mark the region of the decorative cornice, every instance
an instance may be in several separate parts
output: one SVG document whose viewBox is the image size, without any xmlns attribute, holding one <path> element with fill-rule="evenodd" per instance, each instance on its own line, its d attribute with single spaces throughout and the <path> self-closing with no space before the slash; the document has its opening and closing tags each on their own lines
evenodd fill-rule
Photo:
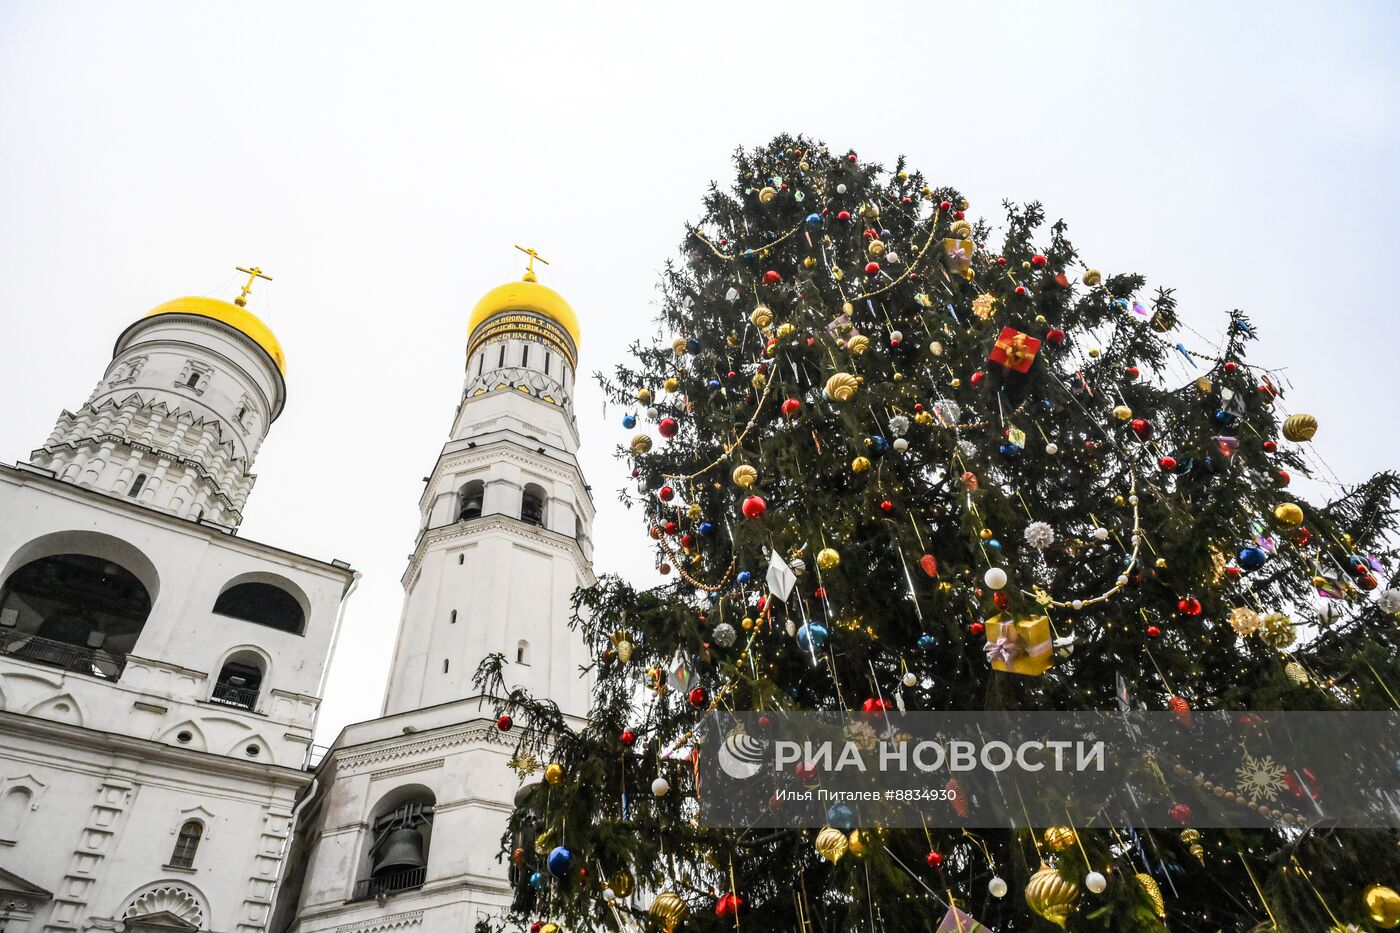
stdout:
<svg viewBox="0 0 1400 933">
<path fill-rule="evenodd" d="M 372 772 L 370 776 L 371 781 L 404 774 L 439 769 L 444 765 L 444 759 L 439 758 L 428 761 L 408 764 Z"/>
<path fill-rule="evenodd" d="M 575 560 L 586 585 L 592 585 L 595 579 L 590 561 L 575 538 L 535 526 L 508 515 L 498 513 L 425 530 L 420 537 L 418 545 L 402 578 L 402 585 L 410 587 L 420 572 L 424 556 L 435 544 L 480 537 L 490 533 L 502 533 L 537 544 L 558 554 Z"/>
<path fill-rule="evenodd" d="M 340 925 L 335 928 L 335 933 L 379 933 L 383 931 L 396 930 L 421 924 L 424 910 L 416 910 L 381 918 L 377 918 Z"/>
<path fill-rule="evenodd" d="M 475 742 L 504 746 L 510 744 L 493 722 L 481 721 L 458 731 L 405 739 L 402 736 L 362 751 L 345 753 L 336 757 L 338 767 L 348 771 L 368 765 L 405 758 L 417 754 L 435 752 Z"/>
</svg>

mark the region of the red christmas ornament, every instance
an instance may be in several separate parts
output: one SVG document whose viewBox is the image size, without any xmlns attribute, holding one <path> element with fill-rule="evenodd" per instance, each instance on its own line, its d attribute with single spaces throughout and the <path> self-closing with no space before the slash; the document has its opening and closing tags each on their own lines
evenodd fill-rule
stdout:
<svg viewBox="0 0 1400 933">
<path fill-rule="evenodd" d="M 993 594 L 993 601 L 996 608 L 1004 610 L 1009 606 L 1009 598 L 1004 591 L 998 591 Z"/>
<path fill-rule="evenodd" d="M 1191 808 L 1186 803 L 1176 803 L 1169 810 L 1169 816 L 1180 825 L 1188 825 L 1193 816 Z"/>
<path fill-rule="evenodd" d="M 936 578 L 938 574 L 938 563 L 935 557 L 930 554 L 925 554 L 919 559 L 920 566 L 927 576 L 931 578 Z"/>
<path fill-rule="evenodd" d="M 1015 287 L 1014 293 L 1019 297 L 1024 297 L 1027 293 L 1027 289 L 1023 286 L 1019 285 Z"/>
<path fill-rule="evenodd" d="M 727 378 L 731 380 L 736 379 L 738 375 L 736 371 L 730 370 L 727 374 Z"/>
<path fill-rule="evenodd" d="M 694 544 L 694 539 L 693 535 L 686 533 L 680 537 L 680 542 L 683 548 L 688 549 L 692 548 Z"/>
<path fill-rule="evenodd" d="M 658 492 L 658 496 L 661 501 L 668 502 L 674 498 L 674 489 L 669 486 L 663 486 Z"/>
<path fill-rule="evenodd" d="M 1378 581 L 1376 577 L 1370 573 L 1366 573 L 1356 577 L 1356 582 L 1359 588 L 1365 591 L 1372 591 L 1376 589 L 1378 585 Z"/>
<path fill-rule="evenodd" d="M 1007 261 L 1005 257 L 998 257 L 996 260 L 997 265 L 1002 266 L 1006 265 Z"/>
<path fill-rule="evenodd" d="M 1055 277 L 1056 284 L 1063 288 L 1067 288 L 1071 286 L 1068 277 L 1063 273 L 1057 273 Z"/>
<path fill-rule="evenodd" d="M 857 160 L 857 154 L 853 153 L 848 154 L 847 158 L 850 163 L 855 163 Z"/>
<path fill-rule="evenodd" d="M 880 270 L 880 267 L 878 262 L 871 261 L 865 265 L 865 272 L 867 276 L 874 276 L 878 274 Z"/>
<path fill-rule="evenodd" d="M 728 892 L 721 896 L 718 900 L 715 907 L 715 913 L 722 918 L 730 918 L 736 915 L 743 903 L 743 899 L 733 892 Z"/>
<path fill-rule="evenodd" d="M 1302 768 L 1303 781 L 1300 785 L 1295 774 L 1291 771 L 1285 776 L 1284 783 L 1288 790 L 1298 799 L 1302 799 L 1305 792 L 1314 802 L 1321 799 L 1321 789 L 1320 782 L 1314 773 L 1306 768 Z"/>
<path fill-rule="evenodd" d="M 1274 484 L 1279 487 L 1287 487 L 1291 481 L 1291 476 L 1286 470 L 1280 470 L 1276 472 L 1274 479 Z"/>
<path fill-rule="evenodd" d="M 679 427 L 678 422 L 673 417 L 664 417 L 658 424 L 658 433 L 664 438 L 668 439 L 672 438 L 677 434 Z"/>
<path fill-rule="evenodd" d="M 698 708 L 704 706 L 708 699 L 707 691 L 702 687 L 695 687 L 688 693 L 688 701 L 692 707 Z"/>
<path fill-rule="evenodd" d="M 744 500 L 742 507 L 742 512 L 745 517 L 751 519 L 756 519 L 760 518 L 765 514 L 767 506 L 765 501 L 760 496 L 750 496 Z"/>
<path fill-rule="evenodd" d="M 530 933 L 539 933 L 543 926 L 543 921 L 537 921 L 532 923 L 530 927 Z"/>
<path fill-rule="evenodd" d="M 950 201 L 945 200 L 940 202 L 939 207 L 939 211 L 948 211 L 953 207 Z"/>
<path fill-rule="evenodd" d="M 868 228 L 863 231 L 863 235 L 865 239 L 871 240 L 876 239 L 877 235 L 875 230 Z"/>
<path fill-rule="evenodd" d="M 811 762 L 803 762 L 795 765 L 794 772 L 798 779 L 804 782 L 809 782 L 815 778 L 817 769 L 815 763 Z"/>
<path fill-rule="evenodd" d="M 1124 371 L 1127 378 L 1135 380 L 1140 376 L 1140 371 L 1138 367 L 1134 366 L 1130 366 Z"/>
<path fill-rule="evenodd" d="M 665 533 L 670 536 L 674 536 L 678 533 L 679 529 L 678 523 L 672 520 L 666 522 L 663 529 Z"/>
<path fill-rule="evenodd" d="M 1047 265 L 1048 261 L 1046 257 L 1042 254 L 1036 254 L 1032 256 L 1031 262 L 1034 267 L 1038 268 L 1042 268 Z"/>
<path fill-rule="evenodd" d="M 1300 526 L 1299 528 L 1295 529 L 1291 536 L 1292 542 L 1298 547 L 1305 547 L 1310 543 L 1312 535 L 1309 529 L 1304 526 Z"/>
<path fill-rule="evenodd" d="M 1177 467 L 1177 463 L 1176 459 L 1170 456 L 1163 456 L 1158 461 L 1160 469 L 1165 472 L 1169 472 L 1173 470 Z"/>
<path fill-rule="evenodd" d="M 1131 428 L 1140 439 L 1145 440 L 1149 439 L 1153 433 L 1153 427 L 1151 423 L 1145 419 L 1141 418 L 1134 418 L 1130 423 Z"/>
<path fill-rule="evenodd" d="M 1183 597 L 1179 599 L 1177 606 L 1178 612 L 1183 615 L 1192 617 L 1201 615 L 1202 610 L 1202 606 L 1199 600 L 1194 597 Z"/>
<path fill-rule="evenodd" d="M 1276 452 L 1277 448 L 1277 443 L 1272 440 L 1267 440 L 1263 442 L 1262 447 L 1265 452 L 1270 453 Z"/>
<path fill-rule="evenodd" d="M 769 270 L 765 271 L 763 278 L 765 284 L 773 285 L 779 283 L 781 280 L 781 275 L 775 270 Z"/>
<path fill-rule="evenodd" d="M 969 625 L 969 631 L 972 636 L 981 636 L 985 630 L 985 626 L 983 622 L 979 621 L 975 621 Z"/>
<path fill-rule="evenodd" d="M 1066 332 L 1061 328 L 1050 328 L 1046 333 L 1045 338 L 1046 342 L 1055 347 L 1060 347 L 1064 345 L 1066 341 Z"/>
<path fill-rule="evenodd" d="M 509 731 L 513 724 L 511 717 L 503 714 L 497 719 L 496 724 L 499 731 L 504 732 Z"/>
<path fill-rule="evenodd" d="M 1179 722 L 1184 726 L 1189 726 L 1191 723 L 1191 708 L 1188 702 L 1183 698 L 1179 696 L 1171 696 L 1167 702 L 1168 709 L 1175 714 Z"/>
<path fill-rule="evenodd" d="M 862 702 L 862 711 L 866 713 L 876 713 L 885 712 L 893 708 L 891 703 L 887 700 L 876 698 L 868 698 Z"/>
<path fill-rule="evenodd" d="M 1238 566 L 1230 565 L 1225 568 L 1225 574 L 1233 579 L 1239 578 L 1241 574 L 1241 570 Z"/>
<path fill-rule="evenodd" d="M 1223 368 L 1226 373 L 1234 373 L 1237 368 L 1237 364 L 1232 361 L 1228 361 L 1223 364 Z"/>
<path fill-rule="evenodd" d="M 926 862 L 928 866 L 934 869 L 940 868 L 943 861 L 942 855 L 936 851 L 930 851 L 926 856 Z"/>
<path fill-rule="evenodd" d="M 628 729 L 623 731 L 620 737 L 620 741 L 622 745 L 629 748 L 633 746 L 637 737 L 633 730 Z"/>
<path fill-rule="evenodd" d="M 985 379 L 985 373 L 981 371 L 978 371 L 973 373 L 970 380 L 973 386 L 978 385 Z"/>
<path fill-rule="evenodd" d="M 957 220 L 961 220 L 965 219 L 965 211 L 959 210 L 954 213 L 954 218 Z"/>
<path fill-rule="evenodd" d="M 801 403 L 798 399 L 788 398 L 782 403 L 781 410 L 783 415 L 789 418 L 795 418 L 801 410 Z"/>
<path fill-rule="evenodd" d="M 893 501 L 887 500 L 883 500 L 880 504 L 881 510 L 888 513 L 892 511 L 894 507 Z"/>
<path fill-rule="evenodd" d="M 849 222 L 851 215 L 849 211 L 845 210 L 838 211 L 837 220 L 844 222 Z"/>
<path fill-rule="evenodd" d="M 1157 625 L 1149 625 L 1146 630 L 1146 634 L 1151 638 L 1156 638 L 1160 636 L 1161 630 Z"/>
</svg>

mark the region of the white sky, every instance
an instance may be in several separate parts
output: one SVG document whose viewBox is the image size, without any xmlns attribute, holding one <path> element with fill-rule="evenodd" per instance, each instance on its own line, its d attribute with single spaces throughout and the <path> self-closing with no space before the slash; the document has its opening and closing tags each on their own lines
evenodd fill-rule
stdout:
<svg viewBox="0 0 1400 933">
<path fill-rule="evenodd" d="M 257 262 L 273 276 L 252 306 L 279 334 L 289 358 L 289 403 L 261 452 L 242 535 L 320 558 L 343 557 L 366 575 L 347 615 L 318 733 L 324 743 L 346 722 L 377 716 L 401 604 L 399 579 L 417 527 L 416 499 L 448 430 L 462 381 L 466 317 L 480 293 L 521 273 L 518 241 L 552 260 L 541 279 L 569 298 L 583 322 L 582 370 L 609 369 L 633 336 L 650 331 L 658 269 L 675 251 L 710 178 L 728 178 L 730 150 L 794 130 L 889 164 L 902 151 L 936 183 L 960 186 L 976 213 L 995 214 L 1001 199 L 1042 199 L 1094 265 L 1177 287 L 1186 321 L 1212 336 L 1229 307 L 1248 309 L 1264 335 L 1252 359 L 1288 370 L 1290 406 L 1321 418 L 1318 447 L 1344 480 L 1400 464 L 1393 430 L 1400 336 L 1395 320 L 1400 154 L 1400 6 L 1387 3 L 1000 3 L 786 3 L 508 4 L 426 3 L 68 3 L 2 1 L 0 20 L 0 461 L 21 460 L 46 437 L 60 408 L 80 406 L 101 374 L 119 331 L 154 305 L 187 293 L 233 297 L 232 266 Z M 577 395 L 585 469 L 598 505 L 596 569 L 651 579 L 643 528 L 615 502 L 626 473 L 610 452 L 627 434 L 584 382 Z"/>
</svg>

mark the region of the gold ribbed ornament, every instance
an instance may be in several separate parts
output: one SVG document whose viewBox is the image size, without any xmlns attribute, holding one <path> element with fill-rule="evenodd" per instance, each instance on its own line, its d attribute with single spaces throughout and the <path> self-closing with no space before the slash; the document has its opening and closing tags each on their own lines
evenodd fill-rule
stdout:
<svg viewBox="0 0 1400 933">
<path fill-rule="evenodd" d="M 835 864 L 845 855 L 849 847 L 849 842 L 846 835 L 833 827 L 827 826 L 820 831 L 815 840 L 814 847 L 818 854 Z"/>
<path fill-rule="evenodd" d="M 608 885 L 619 898 L 627 898 L 632 894 L 635 888 L 635 883 L 631 874 L 625 871 L 617 871 L 608 881 Z"/>
<path fill-rule="evenodd" d="M 683 899 L 673 892 L 669 891 L 664 891 L 656 897 L 648 911 L 649 918 L 654 922 L 666 933 L 673 933 L 689 916 L 689 908 Z"/>
<path fill-rule="evenodd" d="M 857 378 L 849 373 L 839 372 L 828 379 L 825 388 L 827 394 L 833 401 L 844 402 L 852 398 L 859 386 Z"/>
<path fill-rule="evenodd" d="M 772 323 L 774 319 L 773 312 L 767 306 L 759 305 L 755 309 L 750 316 L 750 320 L 753 325 L 761 330 L 769 327 Z"/>
<path fill-rule="evenodd" d="M 630 448 L 633 455 L 641 455 L 650 451 L 653 446 L 653 440 L 648 434 L 642 433 L 634 435 L 631 441 Z"/>
<path fill-rule="evenodd" d="M 1028 906 L 1042 918 L 1063 928 L 1074 909 L 1079 892 L 1078 884 L 1065 878 L 1055 869 L 1043 863 L 1031 878 L 1025 889 L 1025 896 Z"/>
<path fill-rule="evenodd" d="M 732 480 L 738 486 L 746 489 L 752 487 L 757 481 L 759 475 L 757 469 L 751 465 L 747 464 L 741 464 L 732 471 Z"/>
<path fill-rule="evenodd" d="M 1385 930 L 1400 926 L 1400 895 L 1394 890 L 1384 885 L 1372 885 L 1365 890 L 1363 895 L 1369 918 L 1374 923 Z"/>
<path fill-rule="evenodd" d="M 846 339 L 846 347 L 849 352 L 857 356 L 863 355 L 869 347 L 870 342 L 868 337 L 858 334 Z"/>
<path fill-rule="evenodd" d="M 1060 826 L 1047 828 L 1043 834 L 1042 841 L 1046 848 L 1055 853 L 1064 851 L 1074 846 L 1077 838 L 1074 830 L 1069 827 Z"/>
<path fill-rule="evenodd" d="M 853 473 L 860 474 L 867 472 L 871 466 L 871 461 L 867 458 L 863 456 L 858 456 L 851 462 L 851 469 Z"/>
<path fill-rule="evenodd" d="M 1318 420 L 1310 414 L 1298 413 L 1287 417 L 1283 424 L 1283 434 L 1286 439 L 1293 442 L 1306 442 L 1313 438 L 1319 426 Z"/>
</svg>

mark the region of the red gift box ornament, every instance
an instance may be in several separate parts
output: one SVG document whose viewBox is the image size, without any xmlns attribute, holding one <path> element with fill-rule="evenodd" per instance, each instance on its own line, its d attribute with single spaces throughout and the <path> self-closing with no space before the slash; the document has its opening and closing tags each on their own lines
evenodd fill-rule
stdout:
<svg viewBox="0 0 1400 933">
<path fill-rule="evenodd" d="M 1017 372 L 1024 373 L 1029 370 L 1041 345 L 1041 341 L 1011 327 L 1004 327 L 1000 334 L 989 357 L 990 361 Z"/>
</svg>

